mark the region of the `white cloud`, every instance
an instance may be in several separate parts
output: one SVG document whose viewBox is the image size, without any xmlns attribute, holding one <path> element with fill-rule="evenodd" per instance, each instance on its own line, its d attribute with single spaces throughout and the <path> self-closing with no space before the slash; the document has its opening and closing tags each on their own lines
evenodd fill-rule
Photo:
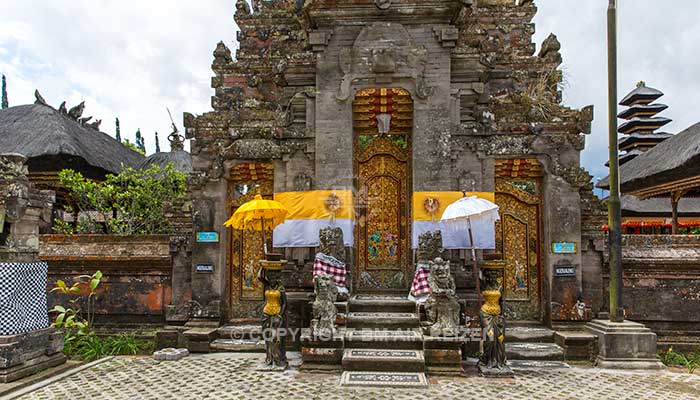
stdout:
<svg viewBox="0 0 700 400">
<path fill-rule="evenodd" d="M 50 2 L 38 0 L 5 0 L 0 18 L 0 71 L 8 76 L 10 104 L 21 104 L 34 102 L 33 93 L 36 87 L 51 104 L 57 106 L 65 99 L 71 106 L 85 99 L 87 114 L 103 120 L 102 130 L 114 135 L 114 118 L 120 117 L 122 135 L 133 141 L 136 130 L 141 128 L 149 152 L 154 150 L 154 132 L 159 131 L 162 145 L 171 128 L 166 108 L 170 108 L 177 123 L 181 128 L 183 111 L 201 113 L 210 110 L 210 98 L 213 93 L 210 85 L 212 54 L 217 42 L 224 40 L 231 48 L 235 47 L 234 7 L 231 1 L 218 0 L 203 2 L 180 0 L 121 0 Z"/>
<path fill-rule="evenodd" d="M 700 112 L 696 111 L 695 100 L 700 92 L 700 80 L 695 76 L 700 67 L 697 39 L 700 35 L 700 27 L 696 24 L 700 16 L 700 2 L 693 0 L 673 0 L 673 7 L 657 0 L 619 1 L 618 41 L 618 94 L 620 99 L 634 88 L 639 80 L 666 93 L 659 101 L 670 106 L 662 115 L 675 120 L 662 130 L 676 133 L 700 120 Z M 588 104 L 595 104 L 595 117 L 592 134 L 587 139 L 587 146 L 582 156 L 582 164 L 598 178 L 607 176 L 607 170 L 604 164 L 608 159 L 607 122 L 607 30 L 606 20 L 607 1 L 557 0 L 538 0 L 539 13 L 535 20 L 537 31 L 535 39 L 538 44 L 551 32 L 557 34 L 562 44 L 562 53 L 568 76 L 569 86 L 564 93 L 564 101 L 571 106 L 579 108 Z"/>
<path fill-rule="evenodd" d="M 75 0 L 62 2 L 41 0 L 4 0 L 0 17 L 0 72 L 7 75 L 11 104 L 31 103 L 35 87 L 56 107 L 65 99 L 72 105 L 82 100 L 87 102 L 86 113 L 103 120 L 103 131 L 114 134 L 114 117 L 120 117 L 123 136 L 133 140 L 135 131 L 140 127 L 150 151 L 154 150 L 153 133 L 159 131 L 162 144 L 171 128 L 166 108 L 170 108 L 179 126 L 183 111 L 201 113 L 210 110 L 212 53 L 218 41 L 223 40 L 234 50 L 235 44 L 234 2 L 230 0 L 193 1 L 189 0 Z M 697 40 L 700 35 L 700 3 L 695 0 L 673 0 L 673 8 L 657 0 L 620 1 L 620 97 L 631 90 L 637 81 L 642 80 L 666 93 L 662 101 L 671 107 L 663 114 L 675 121 L 667 130 L 677 132 L 700 119 L 694 102 L 700 92 L 700 82 L 695 75 L 700 63 Z M 550 32 L 557 34 L 561 42 L 568 84 L 563 100 L 576 109 L 592 103 L 596 108 L 596 119 L 581 161 L 597 178 L 606 175 L 604 164 L 607 157 L 606 115 L 607 111 L 606 16 L 606 2 L 589 0 L 536 0 L 540 12 L 536 18 L 536 42 L 541 43 Z"/>
</svg>

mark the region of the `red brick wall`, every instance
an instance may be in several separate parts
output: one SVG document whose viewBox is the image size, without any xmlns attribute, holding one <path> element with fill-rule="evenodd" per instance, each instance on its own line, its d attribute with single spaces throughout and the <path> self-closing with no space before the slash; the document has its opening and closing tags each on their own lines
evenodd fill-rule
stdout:
<svg viewBox="0 0 700 400">
<path fill-rule="evenodd" d="M 164 306 L 170 303 L 172 288 L 172 271 L 169 236 L 163 235 L 116 236 L 110 235 L 41 235 L 40 259 L 49 263 L 48 291 L 55 286 L 56 281 L 60 279 L 71 285 L 81 275 L 90 275 L 99 269 L 104 275 L 96 301 L 98 324 L 106 324 L 139 326 L 149 324 L 158 324 L 164 322 Z M 67 305 L 69 298 L 65 295 L 55 293 L 49 293 L 49 309 L 56 304 Z"/>
</svg>

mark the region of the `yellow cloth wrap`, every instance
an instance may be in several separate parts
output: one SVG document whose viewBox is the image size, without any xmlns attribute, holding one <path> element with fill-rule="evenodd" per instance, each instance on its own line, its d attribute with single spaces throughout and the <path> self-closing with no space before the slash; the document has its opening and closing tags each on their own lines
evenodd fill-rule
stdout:
<svg viewBox="0 0 700 400">
<path fill-rule="evenodd" d="M 460 192 L 415 192 L 413 195 L 413 221 L 439 221 L 447 206 L 464 197 L 464 193 Z M 475 196 L 489 201 L 495 203 L 495 193 L 491 192 L 466 192 L 467 197 Z M 439 208 L 432 214 L 428 212 L 425 207 L 426 200 L 431 198 L 437 200 L 439 203 Z"/>
<path fill-rule="evenodd" d="M 482 306 L 481 311 L 487 314 L 492 315 L 501 315 L 501 308 L 499 302 L 501 295 L 500 290 L 486 290 L 482 292 L 485 302 Z"/>
<path fill-rule="evenodd" d="M 278 290 L 266 290 L 265 293 L 265 305 L 263 311 L 264 314 L 271 316 L 279 315 L 281 312 L 281 292 Z"/>
<path fill-rule="evenodd" d="M 340 207 L 334 214 L 335 219 L 352 219 L 354 206 L 352 190 L 318 190 L 318 191 L 296 192 L 288 192 L 278 193 L 274 195 L 275 200 L 283 204 L 288 209 L 287 220 L 310 219 L 328 219 L 332 218 L 331 211 L 327 209 L 326 202 L 334 193 L 340 201 Z"/>
</svg>

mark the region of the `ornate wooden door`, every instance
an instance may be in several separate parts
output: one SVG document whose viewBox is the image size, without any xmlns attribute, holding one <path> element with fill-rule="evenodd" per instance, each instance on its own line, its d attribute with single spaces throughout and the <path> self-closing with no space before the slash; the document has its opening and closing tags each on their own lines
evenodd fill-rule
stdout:
<svg viewBox="0 0 700 400">
<path fill-rule="evenodd" d="M 261 233 L 255 232 L 246 232 L 238 230 L 232 230 L 229 249 L 230 279 L 231 318 L 248 318 L 257 317 L 256 307 L 258 307 L 262 298 L 262 287 L 257 278 L 259 265 L 258 261 L 264 258 Z M 254 198 L 259 192 L 264 198 L 273 199 L 273 165 L 266 163 L 243 163 L 233 168 L 231 175 L 231 188 L 229 198 L 229 215 L 233 214 L 240 206 Z M 268 246 L 272 245 L 270 240 Z"/>
<path fill-rule="evenodd" d="M 511 320 L 542 320 L 541 294 L 542 282 L 541 253 L 541 198 L 539 178 L 521 172 L 513 176 L 496 178 L 496 202 L 499 206 L 501 219 L 496 225 L 496 239 L 497 251 L 501 252 L 506 263 L 505 280 L 504 284 L 506 296 L 506 317 Z"/>
<path fill-rule="evenodd" d="M 410 196 L 411 192 L 410 167 L 410 130 L 412 126 L 412 102 L 409 93 L 402 89 L 368 89 L 357 94 L 353 107 L 355 123 L 355 132 L 356 214 L 357 222 L 355 230 L 356 263 L 355 272 L 356 286 L 360 291 L 397 290 L 407 290 L 412 278 L 412 271 L 410 251 Z M 391 115 L 389 132 L 380 133 L 377 126 L 379 114 Z"/>
</svg>

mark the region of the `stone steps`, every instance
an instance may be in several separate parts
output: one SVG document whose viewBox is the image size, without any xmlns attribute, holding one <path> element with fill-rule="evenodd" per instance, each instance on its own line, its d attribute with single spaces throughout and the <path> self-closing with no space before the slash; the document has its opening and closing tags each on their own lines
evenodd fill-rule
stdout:
<svg viewBox="0 0 700 400">
<path fill-rule="evenodd" d="M 385 312 L 351 312 L 347 314 L 346 327 L 356 329 L 360 328 L 371 329 L 393 330 L 404 329 L 414 329 L 420 326 L 418 314 L 414 313 L 409 313 L 403 312 L 399 313 Z"/>
<path fill-rule="evenodd" d="M 260 324 L 254 325 L 250 325 L 227 325 L 220 327 L 217 331 L 218 337 L 219 339 L 234 340 L 247 340 L 262 339 L 262 327 Z"/>
<path fill-rule="evenodd" d="M 523 342 L 519 343 L 506 343 L 506 355 L 508 360 L 549 361 L 564 361 L 564 350 L 559 345 L 552 343 L 532 343 Z"/>
<path fill-rule="evenodd" d="M 526 360 L 511 360 L 513 361 L 508 361 L 508 365 L 514 370 L 546 369 L 570 369 L 571 366 L 565 362 L 559 361 L 548 361 Z"/>
<path fill-rule="evenodd" d="M 343 354 L 342 363 L 344 371 L 355 371 L 388 372 L 398 371 L 405 372 L 425 372 L 425 359 L 423 350 L 402 350 L 380 349 L 346 349 Z"/>
<path fill-rule="evenodd" d="M 263 340 L 259 339 L 217 339 L 210 343 L 210 351 L 213 352 L 265 352 L 265 344 Z"/>
<path fill-rule="evenodd" d="M 419 332 L 415 330 L 404 330 L 400 331 L 382 330 L 358 330 L 350 329 L 345 334 L 345 347 L 357 349 L 377 349 L 375 348 L 388 349 L 419 350 L 423 350 L 423 335 Z"/>
<path fill-rule="evenodd" d="M 554 331 L 548 328 L 536 326 L 537 327 L 529 326 L 516 326 L 506 328 L 506 337 L 508 342 L 513 343 L 520 343 L 524 342 L 531 343 L 554 343 Z"/>
<path fill-rule="evenodd" d="M 371 312 L 394 313 L 413 313 L 416 311 L 416 307 L 415 303 L 403 297 L 391 297 L 371 295 L 364 295 L 360 294 L 352 297 L 348 302 L 348 311 L 353 312 Z"/>
<path fill-rule="evenodd" d="M 379 387 L 421 388 L 427 388 L 429 384 L 425 373 L 419 372 L 387 372 L 365 371 L 343 371 L 340 382 L 341 386 Z"/>
</svg>

